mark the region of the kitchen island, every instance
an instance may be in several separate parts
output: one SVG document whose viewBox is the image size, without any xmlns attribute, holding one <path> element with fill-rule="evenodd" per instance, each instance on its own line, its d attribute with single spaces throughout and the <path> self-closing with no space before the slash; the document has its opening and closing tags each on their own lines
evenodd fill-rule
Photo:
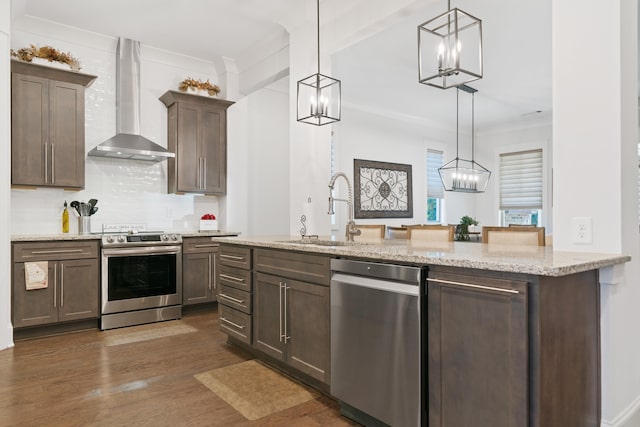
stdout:
<svg viewBox="0 0 640 427">
<path fill-rule="evenodd" d="M 352 243 L 322 237 L 316 241 L 286 236 L 221 238 L 220 283 L 237 292 L 229 299 L 219 298 L 221 329 L 228 334 L 230 342 L 253 351 L 256 355 L 322 390 L 330 392 L 330 329 L 340 326 L 330 324 L 330 260 L 337 258 L 425 267 L 428 279 L 424 287 L 422 318 L 425 382 L 423 418 L 432 426 L 476 425 L 481 426 L 600 426 L 600 272 L 631 260 L 625 255 L 558 252 L 549 247 L 504 247 L 464 242 L 428 244 L 396 240 L 365 241 Z M 246 302 L 240 311 L 234 300 Z"/>
</svg>

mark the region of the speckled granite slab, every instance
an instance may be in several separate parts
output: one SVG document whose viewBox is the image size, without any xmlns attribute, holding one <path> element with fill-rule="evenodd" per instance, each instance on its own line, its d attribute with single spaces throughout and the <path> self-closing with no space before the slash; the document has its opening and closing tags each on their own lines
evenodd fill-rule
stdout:
<svg viewBox="0 0 640 427">
<path fill-rule="evenodd" d="M 64 234 L 51 234 L 45 235 L 41 234 L 35 235 L 11 235 L 11 242 L 30 241 L 62 241 L 85 240 L 98 240 L 102 238 L 102 233 L 84 234 L 78 234 L 70 233 Z M 230 231 L 231 232 L 219 231 L 205 231 L 201 232 L 197 231 L 191 232 L 177 232 L 184 237 L 222 237 L 237 236 L 241 233 Z"/>
<path fill-rule="evenodd" d="M 552 247 L 506 246 L 467 242 L 431 243 L 381 239 L 350 243 L 337 240 L 332 244 L 329 238 L 320 238 L 320 242 L 302 241 L 299 237 L 281 236 L 272 237 L 225 237 L 220 239 L 220 243 L 228 243 L 265 248 L 282 249 L 376 261 L 448 266 L 549 276 L 562 276 L 611 266 L 629 261 L 632 257 L 618 254 L 610 254 L 554 251 Z"/>
<path fill-rule="evenodd" d="M 30 241 L 62 241 L 85 240 L 100 240 L 102 236 L 102 233 L 92 234 L 80 234 L 68 233 L 62 234 L 51 234 L 45 235 L 41 234 L 35 235 L 11 235 L 11 242 Z"/>
</svg>

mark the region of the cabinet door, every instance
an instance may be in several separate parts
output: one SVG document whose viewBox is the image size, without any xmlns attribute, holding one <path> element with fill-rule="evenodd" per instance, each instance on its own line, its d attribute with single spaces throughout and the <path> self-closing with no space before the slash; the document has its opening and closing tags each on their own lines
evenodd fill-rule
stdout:
<svg viewBox="0 0 640 427">
<path fill-rule="evenodd" d="M 58 291 L 59 305 L 58 312 L 59 321 L 69 321 L 82 319 L 95 318 L 99 317 L 99 264 L 97 259 L 82 259 L 78 260 L 67 260 L 59 262 L 58 271 Z"/>
<path fill-rule="evenodd" d="M 256 274 L 254 282 L 253 305 L 254 312 L 253 317 L 253 346 L 267 354 L 273 357 L 284 360 L 284 302 L 283 298 L 284 286 L 284 279 L 274 276 L 263 274 Z"/>
<path fill-rule="evenodd" d="M 57 292 L 56 288 L 57 284 L 57 262 L 48 262 L 48 287 L 43 289 L 26 290 L 25 269 L 25 263 L 14 263 L 13 266 L 13 327 L 19 327 L 40 325 L 57 322 L 58 318 L 57 303 Z"/>
<path fill-rule="evenodd" d="M 12 185 L 41 185 L 48 183 L 49 167 L 48 151 L 49 115 L 49 80 L 44 78 L 12 73 Z"/>
<path fill-rule="evenodd" d="M 201 134 L 201 153 L 203 160 L 203 174 L 204 192 L 207 194 L 226 194 L 226 112 L 215 109 L 205 107 L 202 109 Z"/>
<path fill-rule="evenodd" d="M 213 272 L 215 259 L 213 254 L 209 252 L 197 253 L 183 254 L 183 305 L 203 303 L 213 301 L 212 296 L 214 293 L 214 276 Z"/>
<path fill-rule="evenodd" d="M 517 427 L 528 425 L 527 303 L 527 283 L 467 275 L 429 273 L 428 284 L 428 378 L 429 426 L 438 427 L 472 426 Z"/>
<path fill-rule="evenodd" d="M 329 314 L 330 308 L 329 287 L 288 280 L 286 284 L 285 299 L 287 314 L 285 333 L 291 338 L 287 338 L 287 362 L 293 367 L 327 384 L 330 382 L 330 343 Z"/>
<path fill-rule="evenodd" d="M 199 147 L 200 107 L 191 105 L 187 103 L 181 103 L 178 107 L 177 148 L 176 158 L 177 192 L 192 192 L 201 191 L 202 183 L 202 159 Z"/>
<path fill-rule="evenodd" d="M 80 188 L 84 187 L 84 159 L 85 155 L 84 132 L 84 88 L 80 85 L 52 80 L 49 85 L 50 91 L 50 123 L 48 155 L 49 161 L 49 185 L 64 187 L 75 187 Z"/>
</svg>

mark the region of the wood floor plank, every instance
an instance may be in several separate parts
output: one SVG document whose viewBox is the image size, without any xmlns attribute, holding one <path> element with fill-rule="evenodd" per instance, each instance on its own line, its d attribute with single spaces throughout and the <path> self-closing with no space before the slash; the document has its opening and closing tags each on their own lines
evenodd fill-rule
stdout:
<svg viewBox="0 0 640 427">
<path fill-rule="evenodd" d="M 230 427 L 253 426 L 298 426 L 305 427 L 328 426 L 340 427 L 358 425 L 339 415 L 338 405 L 333 399 L 324 395 L 305 403 L 254 421 L 249 421 L 195 378 L 195 374 L 238 363 L 253 358 L 250 354 L 226 343 L 226 335 L 218 330 L 217 311 L 191 314 L 178 321 L 197 331 L 136 342 L 109 346 L 106 338 L 111 331 L 104 332 L 92 330 L 16 342 L 15 347 L 0 351 L 0 426 L 219 426 Z M 143 326 L 140 331 L 166 327 L 171 321 Z"/>
</svg>

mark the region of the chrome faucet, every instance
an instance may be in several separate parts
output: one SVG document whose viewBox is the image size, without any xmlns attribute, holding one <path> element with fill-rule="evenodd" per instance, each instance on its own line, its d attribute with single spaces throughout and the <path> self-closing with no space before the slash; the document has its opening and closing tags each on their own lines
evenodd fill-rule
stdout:
<svg viewBox="0 0 640 427">
<path fill-rule="evenodd" d="M 334 207 L 334 201 L 342 201 L 348 203 L 348 221 L 346 225 L 346 229 L 345 234 L 347 241 L 354 242 L 354 236 L 358 236 L 362 233 L 357 227 L 353 219 L 353 195 L 350 182 L 347 176 L 341 172 L 336 172 L 331 178 L 328 185 L 330 190 L 329 197 L 329 207 L 328 214 L 331 215 L 335 214 Z M 340 199 L 332 197 L 332 191 L 334 188 L 335 183 L 338 177 L 342 177 L 346 181 L 348 189 L 348 200 Z"/>
</svg>

